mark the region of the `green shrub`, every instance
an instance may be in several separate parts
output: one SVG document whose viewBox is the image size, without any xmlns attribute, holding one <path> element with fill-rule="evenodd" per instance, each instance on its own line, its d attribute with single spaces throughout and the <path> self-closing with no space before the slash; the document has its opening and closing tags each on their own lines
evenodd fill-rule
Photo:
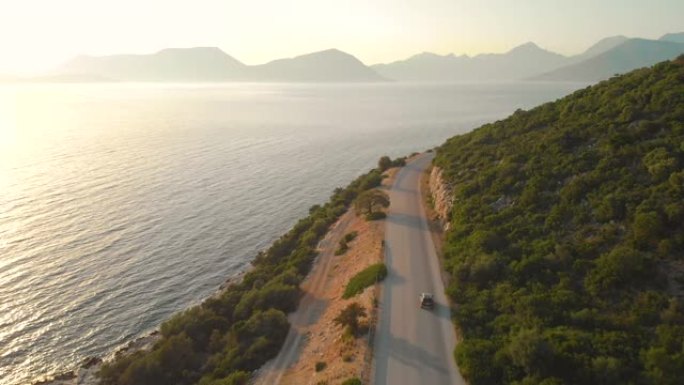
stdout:
<svg viewBox="0 0 684 385">
<path fill-rule="evenodd" d="M 327 366 L 328 365 L 324 362 L 323 362 L 320 361 L 315 363 L 315 371 L 318 372 L 323 371 Z"/>
<path fill-rule="evenodd" d="M 347 252 L 349 248 L 348 243 L 352 241 L 357 237 L 358 233 L 355 231 L 348 233 L 339 241 L 339 245 L 335 252 L 335 255 L 341 255 Z"/>
<path fill-rule="evenodd" d="M 197 385 L 248 385 L 250 378 L 250 374 L 242 371 L 232 372 L 228 377 L 225 378 L 204 383 L 200 382 L 201 383 Z"/>
<path fill-rule="evenodd" d="M 406 157 L 401 157 L 394 159 L 396 160 L 391 160 L 388 156 L 384 156 L 379 159 L 378 164 L 378 171 L 383 172 L 390 168 L 395 167 L 401 167 L 405 166 L 406 162 Z"/>
<path fill-rule="evenodd" d="M 342 385 L 362 385 L 362 381 L 356 377 L 345 380 L 346 381 L 342 382 Z"/>
<path fill-rule="evenodd" d="M 334 254 L 337 256 L 341 255 L 347 252 L 349 248 L 349 247 L 347 243 L 343 241 L 341 241 L 337 249 L 336 249 Z"/>
<path fill-rule="evenodd" d="M 366 219 L 370 221 L 377 220 L 381 220 L 386 218 L 387 217 L 386 213 L 378 211 L 379 212 L 374 212 L 366 215 Z"/>
<path fill-rule="evenodd" d="M 346 299 L 350 298 L 362 292 L 366 288 L 374 284 L 383 280 L 386 276 L 388 272 L 384 263 L 377 263 L 366 268 L 351 278 L 348 283 L 343 294 L 343 298 Z"/>
<path fill-rule="evenodd" d="M 357 303 L 355 302 L 350 304 L 342 310 L 334 320 L 334 323 L 345 328 L 343 339 L 350 339 L 354 337 L 358 334 L 360 325 L 359 318 L 365 317 L 367 314 L 365 308 Z"/>
<path fill-rule="evenodd" d="M 358 232 L 357 231 L 353 231 L 351 232 L 346 234 L 343 239 L 346 243 L 351 242 L 358 236 Z"/>
<path fill-rule="evenodd" d="M 402 167 L 406 165 L 406 157 L 399 157 L 401 158 L 396 158 L 396 159 L 392 161 L 391 166 L 394 167 Z"/>
</svg>

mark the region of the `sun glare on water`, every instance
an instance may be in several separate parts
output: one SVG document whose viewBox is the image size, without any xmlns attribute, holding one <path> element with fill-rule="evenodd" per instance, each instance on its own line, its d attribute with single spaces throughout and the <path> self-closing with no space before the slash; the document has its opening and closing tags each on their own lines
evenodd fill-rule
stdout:
<svg viewBox="0 0 684 385">
<path fill-rule="evenodd" d="M 47 143 L 48 139 L 55 134 L 55 110 L 60 108 L 56 102 L 62 99 L 66 95 L 58 93 L 49 86 L 20 85 L 14 86 L 0 87 L 0 171 L 8 169 L 24 160 L 30 160 L 41 154 L 40 145 Z"/>
</svg>

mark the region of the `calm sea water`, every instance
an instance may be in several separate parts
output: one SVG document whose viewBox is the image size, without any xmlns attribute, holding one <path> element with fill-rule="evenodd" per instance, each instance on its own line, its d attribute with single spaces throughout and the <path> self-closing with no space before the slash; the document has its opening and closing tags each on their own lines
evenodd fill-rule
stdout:
<svg viewBox="0 0 684 385">
<path fill-rule="evenodd" d="M 0 384 L 13 384 L 72 367 L 89 355 L 106 355 L 118 346 L 154 328 L 172 314 L 204 298 L 247 265 L 252 257 L 286 230 L 314 204 L 324 202 L 335 187 L 343 185 L 373 166 L 381 155 L 400 156 L 439 145 L 450 136 L 469 131 L 480 124 L 507 116 L 517 108 L 527 108 L 568 94 L 580 84 L 441 85 L 397 84 L 369 85 L 302 85 L 248 84 L 224 85 L 72 85 L 0 87 Z"/>
</svg>

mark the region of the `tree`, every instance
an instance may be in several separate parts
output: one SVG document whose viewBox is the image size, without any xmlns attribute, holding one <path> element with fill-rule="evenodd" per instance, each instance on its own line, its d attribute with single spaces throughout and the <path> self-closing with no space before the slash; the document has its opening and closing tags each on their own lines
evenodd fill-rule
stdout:
<svg viewBox="0 0 684 385">
<path fill-rule="evenodd" d="M 642 353 L 642 358 L 646 371 L 646 376 L 654 383 L 666 385 L 674 385 L 680 383 L 684 372 L 684 353 L 680 353 L 672 354 L 662 347 L 653 347 Z"/>
<path fill-rule="evenodd" d="M 389 206 L 390 202 L 389 197 L 385 192 L 375 189 L 364 192 L 358 196 L 354 204 L 355 209 L 358 214 L 362 214 L 370 217 L 381 208 L 385 208 Z"/>
<path fill-rule="evenodd" d="M 657 212 L 650 211 L 652 212 L 638 213 L 635 217 L 633 227 L 633 232 L 634 240 L 640 245 L 647 245 L 657 239 L 662 228 L 662 221 Z"/>
<path fill-rule="evenodd" d="M 669 152 L 665 147 L 661 147 L 648 152 L 643 158 L 643 162 L 649 172 L 654 178 L 663 179 L 669 176 L 671 172 L 675 170 L 677 165 L 677 161 Z"/>
<path fill-rule="evenodd" d="M 496 347 L 494 342 L 484 339 L 466 339 L 457 345 L 453 355 L 463 376 L 472 384 L 495 385 L 502 383 L 500 369 L 493 358 L 496 351 Z"/>
<path fill-rule="evenodd" d="M 392 167 L 393 162 L 392 161 L 388 156 L 383 156 L 379 159 L 378 164 L 378 168 L 382 173 L 391 167 Z"/>
<path fill-rule="evenodd" d="M 596 294 L 602 291 L 624 285 L 635 285 L 638 281 L 639 275 L 647 275 L 648 261 L 643 253 L 625 246 L 620 246 L 601 256 L 595 261 L 595 268 L 588 273 L 585 284 L 592 294 Z"/>
<path fill-rule="evenodd" d="M 367 314 L 365 308 L 358 303 L 357 302 L 353 302 L 340 312 L 338 316 L 333 320 L 337 325 L 348 328 L 352 335 L 356 335 L 359 329 L 359 318 L 365 317 Z"/>
<path fill-rule="evenodd" d="M 515 365 L 521 367 L 529 374 L 542 374 L 547 368 L 551 353 L 550 347 L 540 334 L 540 330 L 528 329 L 523 329 L 514 335 L 509 346 L 509 352 L 511 360 Z"/>
</svg>

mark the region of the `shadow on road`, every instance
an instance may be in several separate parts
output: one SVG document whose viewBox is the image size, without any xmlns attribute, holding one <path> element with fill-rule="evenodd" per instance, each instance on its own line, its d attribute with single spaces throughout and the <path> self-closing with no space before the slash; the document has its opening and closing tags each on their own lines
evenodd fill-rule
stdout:
<svg viewBox="0 0 684 385">
<path fill-rule="evenodd" d="M 443 304 L 437 303 L 435 303 L 435 307 L 432 311 L 434 314 L 440 318 L 441 318 L 445 319 L 452 323 L 452 319 L 451 314 L 454 314 L 454 309 L 449 306 Z"/>
<path fill-rule="evenodd" d="M 389 214 L 386 220 L 393 223 L 403 226 L 409 227 L 415 229 L 428 231 L 432 233 L 441 233 L 441 226 L 438 222 L 434 221 L 429 221 L 426 223 L 422 221 L 421 217 L 413 215 L 392 213 L 394 214 Z"/>
<path fill-rule="evenodd" d="M 421 217 L 413 215 L 393 213 L 388 216 L 386 220 L 389 222 L 402 226 L 408 227 L 419 230 L 424 231 L 428 231 L 429 227 Z"/>
<path fill-rule="evenodd" d="M 375 362 L 374 383 L 379 384 L 388 384 L 389 366 L 390 359 L 395 360 L 406 366 L 414 367 L 418 373 L 428 369 L 432 370 L 447 378 L 449 377 L 449 372 L 448 368 L 442 365 L 443 357 L 438 357 L 402 338 L 397 338 L 392 334 L 388 334 L 386 342 L 388 348 L 385 354 L 375 357 Z"/>
<path fill-rule="evenodd" d="M 405 283 L 406 279 L 395 270 L 392 266 L 393 266 L 392 262 L 394 258 L 394 255 L 391 247 L 386 244 L 385 247 L 385 261 L 388 271 L 387 277 L 383 283 L 383 286 L 397 286 Z M 391 292 L 384 294 L 390 298 L 391 298 Z"/>
</svg>

